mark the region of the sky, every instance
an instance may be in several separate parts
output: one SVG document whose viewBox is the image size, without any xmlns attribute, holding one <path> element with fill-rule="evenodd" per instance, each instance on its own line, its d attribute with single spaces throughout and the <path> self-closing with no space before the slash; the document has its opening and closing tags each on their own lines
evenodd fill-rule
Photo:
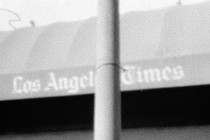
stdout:
<svg viewBox="0 0 210 140">
<path fill-rule="evenodd" d="M 24 27 L 31 26 L 30 21 L 34 21 L 36 26 L 41 26 L 57 22 L 68 21 L 66 22 L 81 20 L 96 16 L 97 16 L 97 0 L 0 0 L 0 31 L 13 30 L 13 28 L 20 28 Z M 120 12 L 121 14 L 132 11 L 138 11 L 145 10 L 143 11 L 158 9 L 176 5 L 179 0 L 120 0 Z M 182 0 L 182 4 L 185 5 L 203 2 L 209 0 Z M 22 19 L 17 22 L 13 22 L 12 24 L 14 27 L 9 26 L 9 21 L 18 19 L 17 15 Z"/>
</svg>

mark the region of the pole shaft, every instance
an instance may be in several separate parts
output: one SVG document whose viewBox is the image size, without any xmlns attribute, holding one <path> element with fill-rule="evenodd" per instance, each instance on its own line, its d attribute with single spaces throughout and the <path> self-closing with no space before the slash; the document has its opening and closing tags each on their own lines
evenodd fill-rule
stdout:
<svg viewBox="0 0 210 140">
<path fill-rule="evenodd" d="M 118 4 L 118 0 L 98 0 L 98 14 L 97 37 L 97 61 L 96 68 L 97 66 L 96 79 L 96 89 L 95 100 L 94 123 L 94 140 L 120 140 L 121 124 L 121 105 L 120 82 L 120 78 L 119 73 L 120 75 L 119 64 L 119 21 Z"/>
</svg>

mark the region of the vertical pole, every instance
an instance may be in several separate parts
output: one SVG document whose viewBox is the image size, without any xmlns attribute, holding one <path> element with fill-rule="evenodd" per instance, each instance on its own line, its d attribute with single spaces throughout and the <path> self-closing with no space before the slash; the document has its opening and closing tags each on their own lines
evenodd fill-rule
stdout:
<svg viewBox="0 0 210 140">
<path fill-rule="evenodd" d="M 95 103 L 94 120 L 94 140 L 120 140 L 121 124 L 121 99 L 120 88 L 119 54 L 119 25 L 118 0 L 98 0 L 98 14 L 97 37 L 97 59 L 96 70 L 97 68 L 96 75 Z"/>
</svg>

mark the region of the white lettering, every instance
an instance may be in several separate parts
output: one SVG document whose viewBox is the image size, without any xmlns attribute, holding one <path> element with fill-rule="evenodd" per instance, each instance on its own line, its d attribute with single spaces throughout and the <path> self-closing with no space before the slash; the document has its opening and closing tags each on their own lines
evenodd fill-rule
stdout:
<svg viewBox="0 0 210 140">
<path fill-rule="evenodd" d="M 166 82 L 174 80 L 179 80 L 183 79 L 185 75 L 183 67 L 179 65 L 172 67 L 168 66 L 160 68 L 152 68 L 144 69 L 140 67 L 134 65 L 130 65 L 125 67 L 126 71 L 122 73 L 121 74 L 121 80 L 122 84 L 129 86 L 131 85 L 142 84 L 143 89 L 146 83 L 147 84 L 153 84 L 161 82 Z M 68 93 L 72 93 L 72 94 L 80 92 L 80 90 L 84 90 L 91 87 L 91 88 L 95 86 L 95 75 L 93 71 L 90 71 L 86 74 L 78 76 L 64 77 L 60 77 L 54 73 L 49 71 L 48 75 L 48 79 L 46 84 L 45 82 L 45 88 L 44 86 L 43 91 L 48 92 L 58 92 L 60 91 Z M 42 86 L 40 80 L 41 79 L 31 79 L 21 76 L 16 76 L 13 80 L 13 94 L 26 94 L 31 93 L 38 92 L 41 90 Z"/>
<path fill-rule="evenodd" d="M 171 80 L 170 75 L 172 71 L 170 67 L 165 67 L 162 71 L 162 78 L 166 81 L 167 81 Z"/>
<path fill-rule="evenodd" d="M 75 93 L 79 91 L 79 81 L 78 77 L 71 77 L 73 78 L 69 79 L 69 86 L 68 93 Z"/>
<path fill-rule="evenodd" d="M 14 78 L 13 83 L 13 94 L 25 94 L 30 93 L 37 92 L 41 89 L 41 85 L 40 80 L 36 79 L 38 80 L 25 80 L 22 76 L 18 76 Z"/>
<path fill-rule="evenodd" d="M 121 80 L 123 83 L 123 84 L 127 85 L 131 85 L 135 83 L 136 74 L 135 73 L 135 66 L 129 66 L 125 67 L 126 71 L 121 74 Z"/>
<path fill-rule="evenodd" d="M 58 86 L 60 90 L 64 90 L 63 89 L 67 90 L 68 88 L 68 79 L 65 77 L 61 77 L 63 78 L 59 78 L 58 81 Z"/>
<path fill-rule="evenodd" d="M 47 87 L 43 90 L 46 91 L 50 91 L 48 90 L 53 89 L 57 91 L 59 89 L 56 81 L 54 73 L 49 73 L 50 77 L 50 81 L 47 85 Z"/>
<path fill-rule="evenodd" d="M 80 79 L 80 84 L 81 88 L 86 88 L 88 85 L 88 81 L 89 81 L 88 77 L 84 75 L 84 77 L 83 75 Z"/>
<path fill-rule="evenodd" d="M 13 83 L 13 94 L 21 94 L 22 92 L 22 90 L 21 85 L 20 85 L 23 79 L 23 77 L 19 76 L 18 76 L 14 78 Z"/>
<path fill-rule="evenodd" d="M 35 80 L 32 84 L 32 88 L 33 86 L 32 92 L 37 92 L 41 90 L 41 84 L 40 80 L 36 79 L 38 80 Z"/>
<path fill-rule="evenodd" d="M 141 83 L 143 82 L 143 74 L 140 67 L 139 68 L 138 66 L 137 71 L 138 82 Z"/>
<path fill-rule="evenodd" d="M 145 70 L 143 71 L 144 75 L 144 78 L 145 82 L 156 82 L 154 81 L 160 82 L 161 80 L 161 74 L 159 69 L 147 69 L 149 70 Z"/>
<path fill-rule="evenodd" d="M 183 78 L 184 76 L 184 72 L 183 67 L 179 65 L 180 66 L 175 67 L 173 70 L 173 75 L 174 73 L 173 78 L 175 80 L 179 80 Z"/>
</svg>

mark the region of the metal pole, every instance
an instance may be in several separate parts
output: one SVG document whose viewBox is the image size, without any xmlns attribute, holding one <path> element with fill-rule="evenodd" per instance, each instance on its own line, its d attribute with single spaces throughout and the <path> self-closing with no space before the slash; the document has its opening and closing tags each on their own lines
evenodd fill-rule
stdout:
<svg viewBox="0 0 210 140">
<path fill-rule="evenodd" d="M 94 120 L 94 140 L 120 140 L 121 124 L 121 105 L 120 84 L 120 80 L 119 76 L 120 72 L 119 59 L 119 25 L 118 0 L 98 0 L 98 14 L 97 37 L 97 49 L 96 84 L 95 103 Z"/>
</svg>

